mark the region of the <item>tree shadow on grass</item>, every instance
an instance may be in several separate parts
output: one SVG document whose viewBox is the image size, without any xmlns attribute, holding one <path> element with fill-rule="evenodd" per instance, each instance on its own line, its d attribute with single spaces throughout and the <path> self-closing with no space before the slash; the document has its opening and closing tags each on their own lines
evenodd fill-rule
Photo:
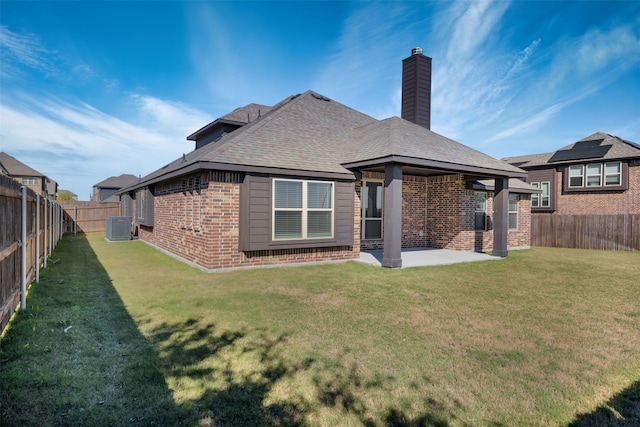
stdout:
<svg viewBox="0 0 640 427">
<path fill-rule="evenodd" d="M 582 414 L 578 415 L 568 427 L 599 427 L 603 426 L 614 427 L 631 427 L 640 426 L 640 381 L 634 381 L 630 386 L 614 396 L 604 405 L 597 408 L 592 413 Z"/>
<path fill-rule="evenodd" d="M 366 426 L 427 426 L 444 427 L 457 418 L 443 404 L 428 398 L 423 401 L 424 413 L 418 415 L 400 404 L 382 408 L 373 407 L 366 395 L 370 391 L 389 392 L 394 389 L 394 378 L 377 376 L 369 378 L 359 372 L 357 364 L 345 362 L 347 351 L 330 360 L 309 357 L 294 362 L 285 355 L 289 337 L 285 334 L 270 334 L 267 329 L 222 331 L 212 324 L 200 325 L 197 320 L 192 319 L 182 323 L 173 324 L 165 323 L 150 331 L 149 337 L 159 356 L 168 382 L 175 387 L 174 393 L 179 405 L 197 417 L 193 425 L 240 426 L 301 426 L 309 424 L 310 417 L 317 417 L 320 412 L 330 412 L 334 418 L 348 419 Z M 310 387 L 306 393 L 289 389 L 303 377 Z M 457 423 L 464 425 L 458 418 Z"/>
</svg>

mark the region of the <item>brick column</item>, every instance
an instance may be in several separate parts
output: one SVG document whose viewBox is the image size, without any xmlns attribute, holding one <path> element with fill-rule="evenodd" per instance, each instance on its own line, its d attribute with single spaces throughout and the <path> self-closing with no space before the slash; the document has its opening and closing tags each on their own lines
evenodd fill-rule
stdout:
<svg viewBox="0 0 640 427">
<path fill-rule="evenodd" d="M 402 242 L 402 169 L 401 164 L 391 163 L 385 165 L 384 202 L 384 220 L 383 239 L 384 241 L 382 267 L 398 268 L 402 266 L 401 252 Z"/>
<path fill-rule="evenodd" d="M 494 229 L 493 256 L 506 257 L 508 253 L 508 245 L 507 241 L 509 224 L 508 217 L 509 190 L 508 186 L 508 178 L 495 178 L 495 193 L 493 203 L 493 221 Z"/>
</svg>

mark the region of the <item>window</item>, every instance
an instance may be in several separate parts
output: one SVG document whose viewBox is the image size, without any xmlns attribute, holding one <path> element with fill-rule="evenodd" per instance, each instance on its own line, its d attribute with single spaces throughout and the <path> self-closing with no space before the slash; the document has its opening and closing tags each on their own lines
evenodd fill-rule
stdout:
<svg viewBox="0 0 640 427">
<path fill-rule="evenodd" d="M 620 186 L 622 182 L 621 176 L 622 166 L 621 162 L 609 162 L 605 164 L 605 181 L 604 179 L 605 186 Z"/>
<path fill-rule="evenodd" d="M 541 182 L 540 187 L 542 191 L 540 201 L 540 207 L 550 207 L 550 182 Z"/>
<path fill-rule="evenodd" d="M 588 187 L 597 186 L 601 186 L 602 170 L 602 164 L 587 164 L 586 167 L 586 184 Z"/>
<path fill-rule="evenodd" d="M 583 187 L 583 165 L 571 165 L 569 168 L 569 187 Z"/>
<path fill-rule="evenodd" d="M 623 185 L 622 180 L 622 162 L 607 162 L 603 163 L 593 163 L 582 165 L 573 165 L 569 166 L 569 176 L 568 189 L 597 189 L 597 187 L 619 187 Z"/>
<path fill-rule="evenodd" d="M 22 179 L 22 183 L 26 185 L 35 185 L 39 184 L 39 178 L 37 177 L 23 177 Z"/>
<path fill-rule="evenodd" d="M 475 192 L 475 230 L 482 231 L 486 230 L 486 196 L 487 196 L 485 192 Z"/>
<path fill-rule="evenodd" d="M 531 182 L 530 185 L 535 188 L 541 189 L 541 194 L 533 193 L 531 196 L 531 204 L 532 208 L 545 207 L 550 207 L 550 181 L 544 182 Z"/>
<path fill-rule="evenodd" d="M 509 194 L 508 215 L 509 229 L 518 229 L 518 195 L 514 194 Z"/>
<path fill-rule="evenodd" d="M 368 240 L 382 239 L 383 233 L 383 183 L 378 181 L 364 181 L 361 190 L 362 215 L 361 213 L 362 221 L 361 226 L 362 228 L 362 239 Z"/>
<path fill-rule="evenodd" d="M 333 237 L 333 183 L 328 182 L 293 180 L 275 179 L 273 183 L 273 205 L 274 209 L 273 222 L 273 240 L 306 239 Z"/>
<path fill-rule="evenodd" d="M 534 207 L 539 207 L 540 199 L 540 194 L 534 192 L 531 196 L 531 206 Z M 531 182 L 530 185 L 535 188 L 538 189 L 540 188 L 540 183 L 538 182 Z"/>
<path fill-rule="evenodd" d="M 146 193 L 145 189 L 141 189 L 143 190 L 138 191 L 136 197 L 136 214 L 139 221 L 144 222 L 146 217 L 147 205 L 147 200 Z"/>
</svg>

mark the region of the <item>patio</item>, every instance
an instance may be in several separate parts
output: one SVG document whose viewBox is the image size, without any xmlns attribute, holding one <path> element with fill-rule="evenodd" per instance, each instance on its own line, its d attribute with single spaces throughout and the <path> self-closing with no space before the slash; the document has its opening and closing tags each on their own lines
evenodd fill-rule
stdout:
<svg viewBox="0 0 640 427">
<path fill-rule="evenodd" d="M 422 248 L 406 248 L 401 251 L 402 264 L 402 268 L 453 264 L 460 263 L 481 261 L 498 260 L 503 258 L 478 252 L 462 251 L 457 251 L 444 249 Z M 376 250 L 374 251 L 361 251 L 359 261 L 366 264 L 381 266 L 383 257 L 383 250 Z"/>
</svg>

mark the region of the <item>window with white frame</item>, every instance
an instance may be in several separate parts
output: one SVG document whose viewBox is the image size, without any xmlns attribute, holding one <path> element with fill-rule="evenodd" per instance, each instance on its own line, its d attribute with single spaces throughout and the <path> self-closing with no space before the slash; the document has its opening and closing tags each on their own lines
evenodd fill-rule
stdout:
<svg viewBox="0 0 640 427">
<path fill-rule="evenodd" d="M 35 185 L 39 184 L 39 178 L 37 177 L 23 177 L 22 179 L 22 183 L 26 185 Z"/>
<path fill-rule="evenodd" d="M 334 184 L 330 182 L 280 179 L 274 179 L 273 184 L 273 240 L 329 238 L 333 237 L 333 218 L 334 214 L 333 205 Z"/>
<path fill-rule="evenodd" d="M 486 205 L 487 193 L 485 192 L 475 191 L 475 230 L 482 231 L 486 230 Z"/>
<path fill-rule="evenodd" d="M 535 188 L 541 190 L 540 194 L 534 192 L 531 196 L 531 204 L 532 208 L 550 207 L 550 181 L 545 181 L 543 182 L 531 182 L 530 185 Z"/>
<path fill-rule="evenodd" d="M 597 186 L 601 186 L 602 180 L 602 164 L 598 163 L 596 164 L 590 164 L 586 165 L 586 185 L 589 187 Z"/>
<path fill-rule="evenodd" d="M 518 229 L 518 202 L 519 198 L 517 194 L 509 194 L 508 215 L 509 229 Z"/>
<path fill-rule="evenodd" d="M 622 162 L 607 162 L 604 166 L 604 186 L 620 186 L 622 183 Z"/>
<path fill-rule="evenodd" d="M 569 168 L 569 187 L 582 187 L 584 180 L 584 169 L 583 165 L 571 165 Z"/>
<path fill-rule="evenodd" d="M 615 162 L 593 163 L 569 166 L 569 178 L 568 187 L 573 189 L 578 188 L 585 188 L 587 187 L 595 189 L 598 187 L 617 187 L 622 185 L 622 162 L 617 161 Z"/>
<path fill-rule="evenodd" d="M 362 210 L 361 217 L 362 239 L 367 240 L 371 240 L 382 239 L 383 233 L 383 181 L 363 181 L 361 191 Z"/>
</svg>

